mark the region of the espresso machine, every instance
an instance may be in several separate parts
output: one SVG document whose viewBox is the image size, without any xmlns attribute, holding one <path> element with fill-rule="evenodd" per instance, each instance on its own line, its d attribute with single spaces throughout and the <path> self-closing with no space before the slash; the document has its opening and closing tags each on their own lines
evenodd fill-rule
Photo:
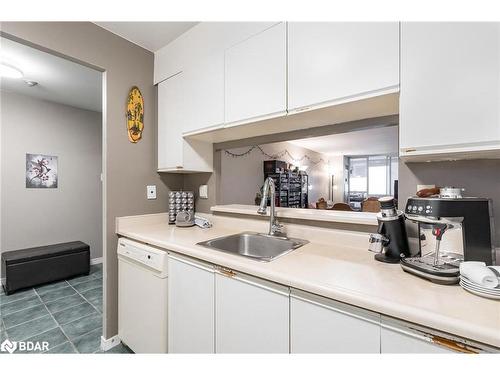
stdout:
<svg viewBox="0 0 500 375">
<path fill-rule="evenodd" d="M 463 197 L 459 194 L 453 195 L 446 194 L 435 197 L 412 197 L 408 199 L 405 210 L 405 217 L 418 225 L 419 256 L 401 259 L 402 270 L 440 284 L 455 284 L 459 282 L 459 266 L 462 261 L 480 261 L 492 266 L 495 254 L 492 244 L 493 224 L 491 200 L 483 198 Z"/>
<path fill-rule="evenodd" d="M 402 258 L 411 256 L 408 241 L 406 230 L 404 213 L 400 211 L 396 210 L 394 197 L 381 197 L 379 201 L 381 208 L 377 216 L 378 224 L 378 228 L 377 233 L 370 234 L 369 241 L 369 250 L 378 253 L 374 256 L 375 260 L 387 263 L 399 263 Z"/>
</svg>

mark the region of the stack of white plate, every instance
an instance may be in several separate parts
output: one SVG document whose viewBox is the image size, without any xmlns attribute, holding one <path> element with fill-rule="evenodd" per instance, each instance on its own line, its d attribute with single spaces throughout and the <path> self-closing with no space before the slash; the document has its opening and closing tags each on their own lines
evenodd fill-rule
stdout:
<svg viewBox="0 0 500 375">
<path fill-rule="evenodd" d="M 500 285 L 494 288 L 488 288 L 484 286 L 474 282 L 465 277 L 466 276 L 460 275 L 460 284 L 463 288 L 469 292 L 477 295 L 483 297 L 487 298 L 500 300 Z"/>
</svg>

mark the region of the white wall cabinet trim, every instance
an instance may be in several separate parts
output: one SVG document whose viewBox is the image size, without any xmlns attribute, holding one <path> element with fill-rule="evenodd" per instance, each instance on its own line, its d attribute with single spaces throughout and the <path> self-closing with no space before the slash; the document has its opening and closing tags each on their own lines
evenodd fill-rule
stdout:
<svg viewBox="0 0 500 375">
<path fill-rule="evenodd" d="M 312 111 L 323 108 L 336 106 L 348 103 L 354 102 L 385 95 L 391 94 L 398 93 L 400 89 L 399 85 L 395 85 L 393 86 L 385 87 L 381 89 L 374 90 L 369 92 L 362 93 L 340 98 L 318 103 L 313 104 L 293 109 L 289 109 L 287 113 L 288 116 L 303 112 Z"/>
</svg>

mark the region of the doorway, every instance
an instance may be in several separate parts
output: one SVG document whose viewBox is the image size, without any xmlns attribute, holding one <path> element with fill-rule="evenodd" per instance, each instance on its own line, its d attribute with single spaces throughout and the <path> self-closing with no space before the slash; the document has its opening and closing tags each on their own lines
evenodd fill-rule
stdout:
<svg viewBox="0 0 500 375">
<path fill-rule="evenodd" d="M 91 353 L 99 351 L 102 332 L 103 296 L 103 257 L 105 253 L 104 202 L 105 129 L 103 112 L 105 76 L 103 72 L 2 36 L 1 41 L 2 76 L 0 93 L 2 107 L 1 130 L 1 251 L 11 251 L 72 241 L 81 241 L 90 246 L 90 274 L 77 275 L 23 290 L 10 295 L 0 292 L 1 313 L 0 326 L 1 341 L 8 339 L 15 340 L 46 339 L 49 353 Z"/>
</svg>

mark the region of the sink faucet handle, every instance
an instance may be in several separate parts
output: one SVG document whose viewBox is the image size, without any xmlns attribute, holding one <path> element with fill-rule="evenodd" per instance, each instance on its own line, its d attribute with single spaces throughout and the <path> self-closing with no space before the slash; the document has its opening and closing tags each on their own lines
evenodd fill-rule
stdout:
<svg viewBox="0 0 500 375">
<path fill-rule="evenodd" d="M 278 222 L 277 223 L 277 220 L 273 223 L 272 228 L 272 233 L 275 234 L 285 234 L 284 226 Z"/>
</svg>

